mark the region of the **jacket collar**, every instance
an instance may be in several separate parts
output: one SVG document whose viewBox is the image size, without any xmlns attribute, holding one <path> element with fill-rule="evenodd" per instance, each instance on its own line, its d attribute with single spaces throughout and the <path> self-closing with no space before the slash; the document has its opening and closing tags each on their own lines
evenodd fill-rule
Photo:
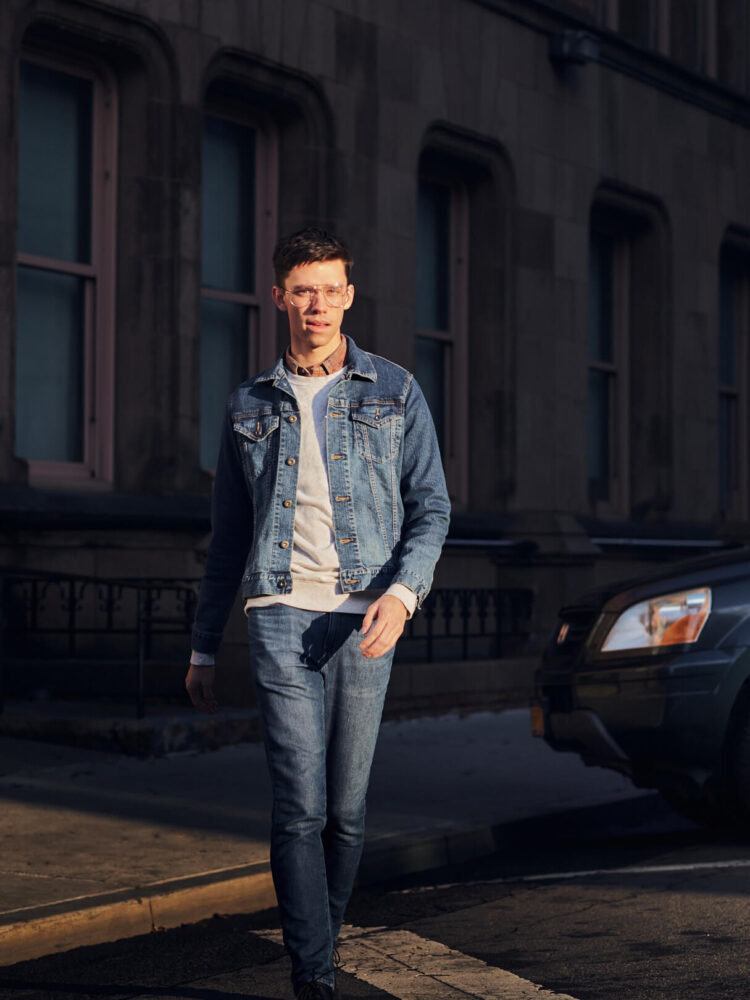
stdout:
<svg viewBox="0 0 750 1000">
<path fill-rule="evenodd" d="M 368 353 L 358 348 L 352 338 L 345 335 L 347 343 L 347 365 L 348 369 L 345 378 L 356 376 L 375 382 L 377 378 L 377 373 Z M 286 377 L 287 372 L 284 362 L 284 354 L 277 361 L 273 367 L 257 375 L 251 382 L 256 383 L 265 383 L 270 382 L 275 385 Z"/>
</svg>

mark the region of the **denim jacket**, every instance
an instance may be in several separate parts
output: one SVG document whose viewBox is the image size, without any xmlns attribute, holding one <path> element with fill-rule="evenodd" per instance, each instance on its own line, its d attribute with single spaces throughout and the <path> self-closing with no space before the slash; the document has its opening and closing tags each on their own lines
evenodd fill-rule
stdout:
<svg viewBox="0 0 750 1000">
<path fill-rule="evenodd" d="M 386 588 L 392 583 L 403 583 L 416 594 L 419 606 L 428 592 L 449 524 L 450 508 L 435 430 L 425 398 L 413 376 L 395 363 L 358 349 L 348 337 L 347 372 L 332 388 L 328 397 L 326 427 L 327 468 L 337 553 L 340 561 L 340 585 L 343 592 Z M 212 500 L 212 534 L 191 643 L 196 653 L 216 652 L 240 581 L 244 598 L 292 591 L 290 567 L 296 502 L 300 435 L 299 408 L 282 359 L 272 368 L 240 384 L 228 401 Z"/>
</svg>

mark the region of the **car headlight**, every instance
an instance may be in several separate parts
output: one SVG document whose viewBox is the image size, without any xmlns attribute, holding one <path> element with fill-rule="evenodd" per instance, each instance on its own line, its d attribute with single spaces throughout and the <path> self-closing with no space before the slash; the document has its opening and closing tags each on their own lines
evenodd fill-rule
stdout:
<svg viewBox="0 0 750 1000">
<path fill-rule="evenodd" d="M 657 647 L 696 642 L 711 610 L 711 589 L 706 587 L 659 596 L 637 603 L 621 613 L 608 633 L 601 647 L 601 652 Z"/>
</svg>

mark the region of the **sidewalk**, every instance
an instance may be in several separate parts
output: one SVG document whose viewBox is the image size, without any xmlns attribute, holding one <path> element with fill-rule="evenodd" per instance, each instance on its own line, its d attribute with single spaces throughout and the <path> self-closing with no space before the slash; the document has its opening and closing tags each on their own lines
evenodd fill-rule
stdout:
<svg viewBox="0 0 750 1000">
<path fill-rule="evenodd" d="M 203 919 L 216 913 L 246 912 L 275 905 L 267 857 L 270 791 L 261 744 L 237 744 L 206 753 L 192 751 L 145 759 L 0 737 L 0 965 Z M 502 841 L 502 828 L 511 822 L 644 794 L 616 773 L 585 768 L 574 755 L 556 753 L 530 734 L 528 709 L 384 722 L 368 796 L 368 833 L 360 880 L 368 883 L 489 853 Z"/>
</svg>

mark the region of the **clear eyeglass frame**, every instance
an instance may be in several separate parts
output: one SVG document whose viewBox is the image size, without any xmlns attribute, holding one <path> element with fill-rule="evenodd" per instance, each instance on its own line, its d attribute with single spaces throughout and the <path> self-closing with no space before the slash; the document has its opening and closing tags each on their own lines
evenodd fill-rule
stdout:
<svg viewBox="0 0 750 1000">
<path fill-rule="evenodd" d="M 317 294 L 321 295 L 329 307 L 335 308 L 344 306 L 349 296 L 349 286 L 321 285 L 315 285 L 297 289 L 282 288 L 283 294 L 288 295 L 292 305 L 298 308 L 303 308 L 308 306 Z"/>
</svg>

